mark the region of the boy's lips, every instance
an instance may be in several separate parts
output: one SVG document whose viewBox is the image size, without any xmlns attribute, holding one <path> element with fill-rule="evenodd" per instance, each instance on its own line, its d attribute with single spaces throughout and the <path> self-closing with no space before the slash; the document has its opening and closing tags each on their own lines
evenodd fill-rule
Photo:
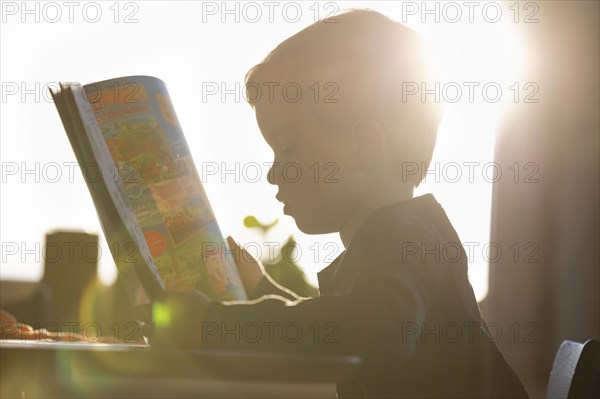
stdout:
<svg viewBox="0 0 600 399">
<path fill-rule="evenodd" d="M 276 199 L 280 202 L 281 202 L 285 204 L 289 203 L 289 202 L 285 200 L 282 196 L 278 195 L 276 195 Z"/>
<path fill-rule="evenodd" d="M 276 199 L 284 205 L 283 210 L 284 214 L 289 214 L 288 212 L 291 206 L 290 202 L 285 200 L 285 199 L 278 195 L 276 195 Z"/>
<path fill-rule="evenodd" d="M 286 202 L 283 202 L 284 206 L 283 207 L 283 213 L 286 215 L 290 215 L 290 209 L 292 208 L 290 204 Z"/>
</svg>

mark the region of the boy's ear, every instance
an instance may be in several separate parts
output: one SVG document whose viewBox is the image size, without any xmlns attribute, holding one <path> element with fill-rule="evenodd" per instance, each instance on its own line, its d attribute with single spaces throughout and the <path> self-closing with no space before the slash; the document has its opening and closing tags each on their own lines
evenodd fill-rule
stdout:
<svg viewBox="0 0 600 399">
<path fill-rule="evenodd" d="M 378 122 L 371 120 L 363 120 L 355 123 L 352 133 L 355 145 L 353 157 L 357 169 L 362 170 L 368 169 L 384 157 L 386 146 L 386 138 L 384 129 Z"/>
</svg>

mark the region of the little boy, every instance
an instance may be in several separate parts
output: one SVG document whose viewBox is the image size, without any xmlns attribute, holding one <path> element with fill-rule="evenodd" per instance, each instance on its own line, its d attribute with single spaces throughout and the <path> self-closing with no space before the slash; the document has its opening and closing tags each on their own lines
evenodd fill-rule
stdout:
<svg viewBox="0 0 600 399">
<path fill-rule="evenodd" d="M 413 188 L 418 186 L 433 154 L 441 113 L 432 96 L 426 101 L 403 91 L 429 80 L 421 38 L 412 31 L 374 11 L 355 10 L 315 23 L 279 45 L 263 62 L 250 70 L 246 77 L 248 98 L 255 111 L 261 133 L 274 152 L 275 157 L 268 181 L 278 187 L 277 199 L 284 204 L 284 213 L 293 217 L 299 229 L 308 234 L 339 233 L 346 250 L 318 275 L 320 297 L 303 299 L 273 282 L 246 252 L 236 259 L 250 302 L 220 303 L 207 301 L 203 297 L 169 296 L 164 302 L 173 306 L 175 317 L 185 319 L 188 333 L 184 339 L 205 347 L 243 349 L 324 355 L 358 355 L 364 360 L 358 372 L 338 383 L 338 397 L 477 397 L 528 397 L 520 382 L 487 333 L 467 275 L 467 258 L 456 232 L 432 194 L 413 198 Z M 231 239 L 230 246 L 242 251 Z"/>
</svg>

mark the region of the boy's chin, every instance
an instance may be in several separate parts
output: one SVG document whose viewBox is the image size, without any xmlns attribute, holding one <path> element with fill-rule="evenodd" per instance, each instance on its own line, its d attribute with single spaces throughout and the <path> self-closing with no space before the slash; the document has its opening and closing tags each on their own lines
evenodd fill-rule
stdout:
<svg viewBox="0 0 600 399">
<path fill-rule="evenodd" d="M 301 232 L 312 235 L 317 234 L 324 234 L 335 233 L 339 231 L 331 226 L 329 226 L 321 220 L 315 219 L 304 218 L 297 216 L 291 216 L 294 220 L 296 225 Z"/>
</svg>

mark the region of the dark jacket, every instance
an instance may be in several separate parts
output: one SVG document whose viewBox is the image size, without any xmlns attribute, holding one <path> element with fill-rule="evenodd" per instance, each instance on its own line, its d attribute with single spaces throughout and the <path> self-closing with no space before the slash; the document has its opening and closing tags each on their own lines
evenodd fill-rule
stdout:
<svg viewBox="0 0 600 399">
<path fill-rule="evenodd" d="M 462 398 L 509 397 L 528 397 L 523 386 L 494 343 L 494 337 L 487 333 L 467 275 L 467 258 L 456 232 L 441 207 L 431 194 L 381 208 L 367 218 L 343 253 L 332 263 L 318 274 L 320 297 L 310 299 L 300 298 L 265 279 L 257 289 L 256 296 L 271 293 L 247 304 L 210 304 L 204 321 L 229 329 L 229 334 L 214 334 L 203 338 L 204 344 L 210 347 L 232 346 L 236 348 L 321 355 L 360 355 L 364 362 L 357 372 L 346 380 L 338 382 L 338 397 L 458 397 Z"/>
</svg>

